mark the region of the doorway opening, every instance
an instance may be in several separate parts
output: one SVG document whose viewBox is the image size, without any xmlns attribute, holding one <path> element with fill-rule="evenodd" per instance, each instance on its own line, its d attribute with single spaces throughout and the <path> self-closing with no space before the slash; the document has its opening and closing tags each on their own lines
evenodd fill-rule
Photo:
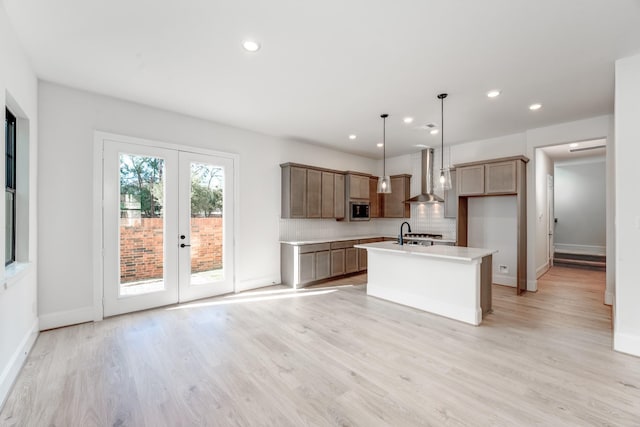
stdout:
<svg viewBox="0 0 640 427">
<path fill-rule="evenodd" d="M 537 277 L 539 278 L 554 266 L 572 269 L 586 269 L 606 272 L 607 254 L 607 188 L 606 139 L 595 139 L 536 148 L 536 247 Z M 606 294 L 605 285 L 602 292 Z"/>
</svg>

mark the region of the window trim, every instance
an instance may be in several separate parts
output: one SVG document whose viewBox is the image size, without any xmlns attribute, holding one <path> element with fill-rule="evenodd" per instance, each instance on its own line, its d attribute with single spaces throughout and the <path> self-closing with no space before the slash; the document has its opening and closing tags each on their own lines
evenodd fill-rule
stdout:
<svg viewBox="0 0 640 427">
<path fill-rule="evenodd" d="M 15 263 L 16 259 L 16 207 L 17 203 L 16 196 L 16 179 L 17 173 L 16 169 L 17 163 L 17 117 L 10 111 L 8 107 L 5 107 L 6 112 L 5 119 L 5 195 L 7 192 L 12 194 L 12 205 L 11 207 L 13 220 L 10 235 L 6 235 L 5 239 L 10 238 L 11 242 L 11 256 L 9 260 L 6 255 L 5 253 L 5 267 Z M 6 218 L 5 220 L 5 228 L 6 226 Z"/>
</svg>

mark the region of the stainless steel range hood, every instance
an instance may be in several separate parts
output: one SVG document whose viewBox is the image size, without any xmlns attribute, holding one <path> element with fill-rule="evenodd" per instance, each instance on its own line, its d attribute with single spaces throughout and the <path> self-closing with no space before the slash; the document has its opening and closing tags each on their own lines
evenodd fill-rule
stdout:
<svg viewBox="0 0 640 427">
<path fill-rule="evenodd" d="M 420 194 L 405 201 L 411 203 L 439 203 L 444 202 L 444 199 L 434 194 L 433 189 L 434 189 L 433 182 L 433 164 L 434 148 L 423 149 L 421 153 L 421 194 Z"/>
</svg>

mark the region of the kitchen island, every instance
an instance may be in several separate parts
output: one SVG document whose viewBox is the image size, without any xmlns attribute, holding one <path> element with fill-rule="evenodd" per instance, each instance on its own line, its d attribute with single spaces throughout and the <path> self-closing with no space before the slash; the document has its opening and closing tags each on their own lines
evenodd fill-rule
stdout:
<svg viewBox="0 0 640 427">
<path fill-rule="evenodd" d="M 355 245 L 356 248 L 366 249 L 368 253 L 368 273 L 367 294 L 376 297 L 475 325 L 480 325 L 483 315 L 491 311 L 492 255 L 498 251 L 489 249 L 451 246 L 398 245 L 395 241 Z"/>
</svg>

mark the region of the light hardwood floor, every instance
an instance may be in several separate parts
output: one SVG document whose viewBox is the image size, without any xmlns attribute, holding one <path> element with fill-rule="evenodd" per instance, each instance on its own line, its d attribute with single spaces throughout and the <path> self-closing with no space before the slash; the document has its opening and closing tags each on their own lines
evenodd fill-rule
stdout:
<svg viewBox="0 0 640 427">
<path fill-rule="evenodd" d="M 447 425 L 462 426 L 593 425 L 640 426 L 640 359 L 611 351 L 610 309 L 602 304 L 604 273 L 555 267 L 540 280 L 539 292 L 517 297 L 513 288 L 494 286 L 494 310 L 479 328 L 366 296 L 363 285 L 335 287 L 322 286 L 296 292 L 279 287 L 128 315 L 41 333 L 0 416 L 1 426 L 216 426 L 312 426 L 339 425 L 380 426 Z M 355 283 L 364 281 L 361 275 L 350 280 Z"/>
</svg>

